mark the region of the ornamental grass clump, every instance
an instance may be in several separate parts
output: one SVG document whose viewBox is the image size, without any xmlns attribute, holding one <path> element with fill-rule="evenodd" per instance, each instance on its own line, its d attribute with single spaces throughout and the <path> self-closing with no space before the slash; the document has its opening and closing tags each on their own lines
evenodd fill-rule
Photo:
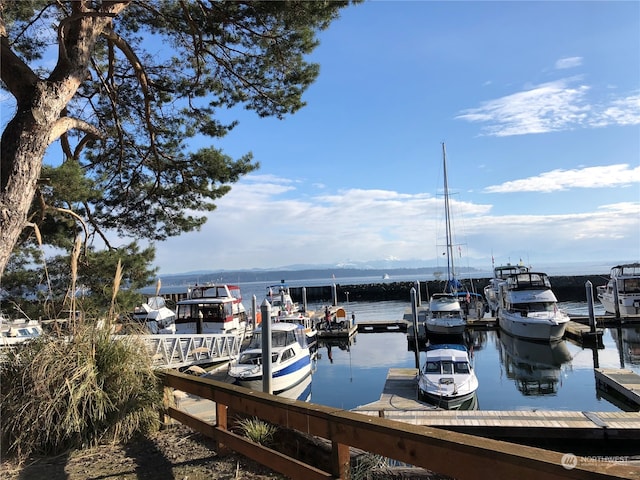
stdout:
<svg viewBox="0 0 640 480">
<path fill-rule="evenodd" d="M 142 342 L 124 336 L 114 340 L 109 329 L 79 324 L 70 338 L 55 337 L 46 335 L 7 354 L 0 368 L 0 406 L 2 413 L 1 431 L 3 451 L 23 458 L 32 454 L 57 454 L 71 449 L 96 446 L 102 443 L 115 443 L 129 440 L 137 433 L 148 433 L 159 428 L 159 409 L 162 404 L 162 391 L 158 378 L 151 365 L 151 360 Z"/>
<path fill-rule="evenodd" d="M 277 427 L 256 417 L 251 418 L 246 418 L 240 419 L 236 424 L 243 435 L 255 443 L 265 446 L 269 446 L 273 444 L 274 436 L 277 431 Z"/>
</svg>

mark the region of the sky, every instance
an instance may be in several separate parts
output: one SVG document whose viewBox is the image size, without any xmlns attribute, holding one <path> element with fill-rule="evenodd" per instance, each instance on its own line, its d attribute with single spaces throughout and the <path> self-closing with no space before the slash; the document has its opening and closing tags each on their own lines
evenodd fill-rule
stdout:
<svg viewBox="0 0 640 480">
<path fill-rule="evenodd" d="M 307 106 L 287 119 L 262 118 L 239 108 L 226 114 L 240 124 L 223 139 L 212 144 L 193 144 L 194 149 L 213 145 L 236 159 L 250 151 L 262 167 L 233 185 L 202 229 L 156 244 L 156 263 L 160 275 L 207 270 L 274 269 L 295 265 L 375 266 L 445 266 L 443 148 L 445 144 L 455 263 L 489 270 L 492 264 L 521 261 L 538 268 L 566 262 L 617 263 L 640 260 L 640 1 L 484 2 L 370 1 L 343 9 L 340 18 L 319 34 L 320 45 L 308 59 L 320 65 L 320 76 L 304 95 Z"/>
<path fill-rule="evenodd" d="M 284 120 L 261 119 L 249 112 L 233 111 L 241 123 L 218 146 L 234 158 L 251 151 L 262 167 L 233 186 L 200 232 L 185 234 L 157 245 L 157 264 L 161 274 L 206 270 L 227 270 L 312 265 L 361 266 L 387 260 L 387 265 L 446 266 L 442 143 L 445 147 L 455 264 L 480 268 L 520 260 L 537 267 L 569 262 L 600 262 L 608 264 L 640 260 L 640 2 L 406 2 L 374 1 L 349 7 L 319 38 L 321 43 L 310 59 L 320 64 L 320 76 L 304 97 L 308 106 Z"/>
</svg>

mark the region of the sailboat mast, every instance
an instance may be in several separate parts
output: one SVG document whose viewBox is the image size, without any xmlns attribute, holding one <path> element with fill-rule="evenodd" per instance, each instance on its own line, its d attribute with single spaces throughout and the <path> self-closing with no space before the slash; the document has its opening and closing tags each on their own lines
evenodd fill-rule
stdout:
<svg viewBox="0 0 640 480">
<path fill-rule="evenodd" d="M 445 143 L 443 141 L 442 146 L 444 181 L 445 216 L 446 228 L 447 261 L 447 281 L 448 283 L 445 291 L 449 291 L 450 288 L 453 289 L 453 280 L 455 275 L 453 249 L 453 242 L 451 230 L 451 224 L 449 202 L 448 181 L 447 172 Z"/>
</svg>

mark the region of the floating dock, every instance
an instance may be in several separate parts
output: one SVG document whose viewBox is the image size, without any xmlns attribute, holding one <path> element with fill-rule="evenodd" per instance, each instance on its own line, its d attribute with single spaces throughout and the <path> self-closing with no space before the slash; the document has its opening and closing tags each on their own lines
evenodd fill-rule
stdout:
<svg viewBox="0 0 640 480">
<path fill-rule="evenodd" d="M 417 399 L 417 380 L 418 370 L 413 368 L 391 368 L 388 373 L 382 394 L 379 400 L 353 409 L 354 412 L 413 424 L 442 428 L 459 432 L 500 439 L 519 440 L 553 439 L 590 440 L 598 440 L 607 441 L 616 440 L 635 441 L 640 452 L 640 412 L 599 412 L 524 410 L 509 411 L 457 410 L 442 410 Z"/>
<path fill-rule="evenodd" d="M 409 325 L 408 321 L 402 320 L 396 321 L 391 320 L 387 321 L 368 321 L 358 322 L 356 325 L 358 332 L 369 333 L 384 332 L 388 331 L 393 332 L 407 332 Z"/>
<path fill-rule="evenodd" d="M 626 401 L 630 402 L 640 408 L 640 375 L 628 369 L 615 369 L 595 368 L 596 387 L 601 390 L 607 393 L 614 393 L 623 397 Z"/>
</svg>

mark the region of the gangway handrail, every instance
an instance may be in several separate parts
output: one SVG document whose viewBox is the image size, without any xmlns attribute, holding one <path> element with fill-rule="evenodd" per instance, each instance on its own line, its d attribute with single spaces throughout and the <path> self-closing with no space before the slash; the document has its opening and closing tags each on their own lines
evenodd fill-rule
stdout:
<svg viewBox="0 0 640 480">
<path fill-rule="evenodd" d="M 238 357 L 242 341 L 236 334 L 151 334 L 149 335 L 117 335 L 113 337 L 122 340 L 129 338 L 134 338 L 145 343 L 147 350 L 152 358 L 153 367 L 157 369 L 180 368 L 191 366 L 229 361 Z"/>
</svg>

